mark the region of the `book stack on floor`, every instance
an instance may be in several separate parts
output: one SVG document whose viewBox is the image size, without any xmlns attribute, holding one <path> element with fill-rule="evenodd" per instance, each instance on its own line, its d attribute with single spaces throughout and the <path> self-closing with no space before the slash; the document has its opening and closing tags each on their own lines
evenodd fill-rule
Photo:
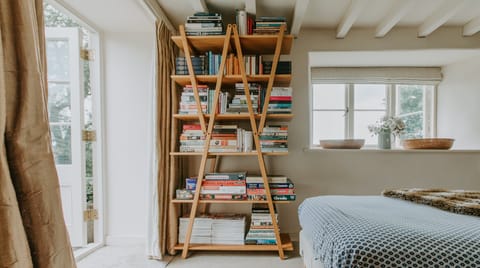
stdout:
<svg viewBox="0 0 480 268">
<path fill-rule="evenodd" d="M 208 215 L 204 215 L 195 218 L 191 236 L 190 243 L 197 244 L 219 244 L 242 245 L 245 243 L 245 235 L 246 219 L 245 215 L 239 214 L 210 214 Z M 185 243 L 186 232 L 188 227 L 189 219 L 188 217 L 181 217 L 179 220 L 179 226 L 178 243 Z"/>
<path fill-rule="evenodd" d="M 291 68 L 291 61 L 279 61 L 277 65 L 276 71 L 275 74 L 290 74 L 292 73 Z M 262 63 L 263 69 L 263 74 L 269 74 L 271 73 L 272 65 L 272 61 L 265 61 Z"/>
<path fill-rule="evenodd" d="M 276 244 L 276 239 L 272 219 L 267 204 L 253 204 L 252 206 L 251 221 L 250 228 L 245 239 L 245 244 L 261 245 L 264 244 Z M 278 224 L 278 214 L 274 205 L 275 211 L 275 217 Z"/>
<path fill-rule="evenodd" d="M 246 189 L 246 172 L 235 172 L 231 173 L 206 173 L 200 191 L 200 199 L 219 200 L 247 200 Z"/>
<path fill-rule="evenodd" d="M 203 215 L 195 218 L 191 236 L 190 243 L 207 244 L 212 244 L 212 227 L 213 219 L 207 215 Z M 184 243 L 189 222 L 189 217 L 181 217 L 179 220 L 179 232 L 178 239 L 179 243 Z"/>
<path fill-rule="evenodd" d="M 192 64 L 194 72 L 197 75 L 207 75 L 208 73 L 208 63 L 207 59 L 205 55 L 202 55 L 198 56 L 191 56 Z M 187 75 L 189 74 L 187 62 L 185 57 L 176 57 L 175 73 L 178 75 Z"/>
<path fill-rule="evenodd" d="M 286 20 L 286 18 L 281 16 L 277 17 L 276 17 L 263 16 L 256 19 L 255 28 L 253 31 L 254 34 L 276 34 L 280 31 L 280 27 L 283 25 L 287 25 Z M 285 32 L 287 31 L 287 27 L 285 27 Z"/>
<path fill-rule="evenodd" d="M 180 136 L 180 149 L 179 147 L 180 152 L 203 152 L 205 143 L 205 136 L 201 128 L 201 124 L 184 124 L 182 127 L 183 130 Z"/>
<path fill-rule="evenodd" d="M 219 13 L 197 12 L 192 16 L 188 16 L 185 25 L 185 30 L 187 35 L 195 36 L 216 35 L 220 35 L 224 34 L 222 17 Z"/>
<path fill-rule="evenodd" d="M 179 105 L 178 114 L 197 114 L 198 112 L 192 85 L 186 85 L 183 89 Z M 208 112 L 208 100 L 210 88 L 206 85 L 197 85 L 198 92 L 200 100 L 202 111 L 204 113 Z"/>
<path fill-rule="evenodd" d="M 245 241 L 245 235 L 246 219 L 245 215 L 239 214 L 213 214 L 212 229 L 212 244 L 221 244 L 240 245 L 244 245 Z"/>
<path fill-rule="evenodd" d="M 290 179 L 285 176 L 268 176 L 269 186 L 272 200 L 277 201 L 293 201 L 296 199 L 295 188 L 293 183 Z M 247 194 L 247 198 L 250 200 L 267 200 L 262 176 L 248 176 L 246 180 Z"/>
<path fill-rule="evenodd" d="M 271 91 L 267 113 L 270 114 L 288 114 L 292 112 L 292 88 L 290 87 L 273 87 Z"/>
<path fill-rule="evenodd" d="M 261 148 L 262 152 L 288 152 L 288 125 L 268 125 L 263 128 L 263 132 L 259 135 Z"/>
<path fill-rule="evenodd" d="M 245 91 L 243 83 L 235 83 L 235 94 L 233 98 L 231 103 L 229 104 L 227 109 L 227 113 L 248 113 L 248 107 L 246 99 Z M 259 104 L 262 103 L 261 96 L 262 88 L 260 84 L 254 83 L 249 83 L 250 97 L 252 104 L 252 108 L 256 114 L 259 110 Z"/>
</svg>

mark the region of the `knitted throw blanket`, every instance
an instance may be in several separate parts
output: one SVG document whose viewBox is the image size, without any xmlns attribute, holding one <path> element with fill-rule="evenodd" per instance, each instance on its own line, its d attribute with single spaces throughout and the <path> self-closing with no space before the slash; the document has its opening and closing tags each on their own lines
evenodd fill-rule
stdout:
<svg viewBox="0 0 480 268">
<path fill-rule="evenodd" d="M 429 205 L 441 209 L 460 214 L 478 216 L 480 216 L 480 191 L 453 190 L 435 189 L 399 189 L 395 190 L 384 190 L 381 194 L 387 197 L 397 198 L 421 204 Z"/>
</svg>

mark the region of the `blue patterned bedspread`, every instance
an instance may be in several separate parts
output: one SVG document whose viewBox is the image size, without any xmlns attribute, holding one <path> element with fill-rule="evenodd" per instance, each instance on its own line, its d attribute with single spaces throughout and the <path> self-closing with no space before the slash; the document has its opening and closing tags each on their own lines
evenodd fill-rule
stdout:
<svg viewBox="0 0 480 268">
<path fill-rule="evenodd" d="M 312 240 L 316 257 L 321 260 L 326 268 L 333 267 L 480 267 L 480 217 L 469 216 L 456 214 L 431 207 L 400 200 L 379 196 L 320 196 L 306 199 L 299 207 L 299 219 L 302 229 Z"/>
</svg>

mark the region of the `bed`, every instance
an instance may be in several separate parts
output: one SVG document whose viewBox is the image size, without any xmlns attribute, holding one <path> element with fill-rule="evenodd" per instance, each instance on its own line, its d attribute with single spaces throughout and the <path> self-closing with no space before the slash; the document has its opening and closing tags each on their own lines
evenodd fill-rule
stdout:
<svg viewBox="0 0 480 268">
<path fill-rule="evenodd" d="M 299 208 L 299 219 L 302 230 L 300 234 L 300 251 L 306 268 L 353 267 L 480 267 L 480 217 L 457 214 L 429 206 L 398 199 L 381 196 L 321 196 L 309 198 L 303 201 Z"/>
</svg>

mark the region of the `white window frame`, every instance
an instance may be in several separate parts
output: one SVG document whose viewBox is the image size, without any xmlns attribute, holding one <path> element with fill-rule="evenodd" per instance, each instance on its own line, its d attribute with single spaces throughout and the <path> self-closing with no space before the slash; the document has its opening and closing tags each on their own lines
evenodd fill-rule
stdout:
<svg viewBox="0 0 480 268">
<path fill-rule="evenodd" d="M 91 72 L 90 83 L 92 90 L 93 128 L 96 132 L 96 140 L 93 150 L 93 158 L 94 164 L 93 169 L 94 206 L 97 210 L 98 219 L 94 222 L 94 242 L 79 250 L 75 250 L 74 256 L 77 262 L 105 245 L 106 227 L 106 223 L 105 219 L 107 214 L 105 206 L 106 193 L 105 184 L 106 172 L 104 166 L 105 161 L 104 146 L 104 138 L 103 129 L 105 129 L 104 110 L 105 105 L 104 100 L 103 63 L 102 44 L 103 34 L 98 27 L 68 5 L 62 0 L 43 0 L 47 3 L 51 5 L 64 14 L 74 19 L 80 25 L 88 30 L 90 34 L 90 45 L 89 49 L 94 51 L 94 61 L 91 62 L 90 67 Z"/>
<path fill-rule="evenodd" d="M 355 84 L 362 84 L 360 83 L 340 83 L 342 82 L 335 83 L 327 82 L 323 84 L 345 84 L 345 109 L 315 109 L 313 105 L 313 95 L 314 85 L 323 83 L 316 82 L 314 83 L 310 78 L 309 105 L 310 108 L 309 113 L 310 118 L 309 137 L 309 148 L 314 148 L 319 145 L 313 142 L 313 113 L 316 111 L 344 111 L 345 121 L 344 119 L 345 124 L 344 139 L 354 139 L 354 124 L 355 120 L 354 115 L 354 111 L 383 111 L 383 109 L 354 109 L 354 88 Z M 424 104 L 424 110 L 425 118 L 423 124 L 424 133 L 425 137 L 436 137 L 436 105 L 437 85 L 429 85 L 433 86 L 433 90 L 425 91 Z M 389 84 L 385 83 L 380 83 L 385 86 L 387 103 L 386 104 L 386 116 L 395 116 L 397 112 L 396 101 L 397 96 L 396 89 L 396 85 L 403 85 L 400 83 L 393 83 Z M 374 145 L 368 145 L 365 147 L 377 147 Z"/>
</svg>

